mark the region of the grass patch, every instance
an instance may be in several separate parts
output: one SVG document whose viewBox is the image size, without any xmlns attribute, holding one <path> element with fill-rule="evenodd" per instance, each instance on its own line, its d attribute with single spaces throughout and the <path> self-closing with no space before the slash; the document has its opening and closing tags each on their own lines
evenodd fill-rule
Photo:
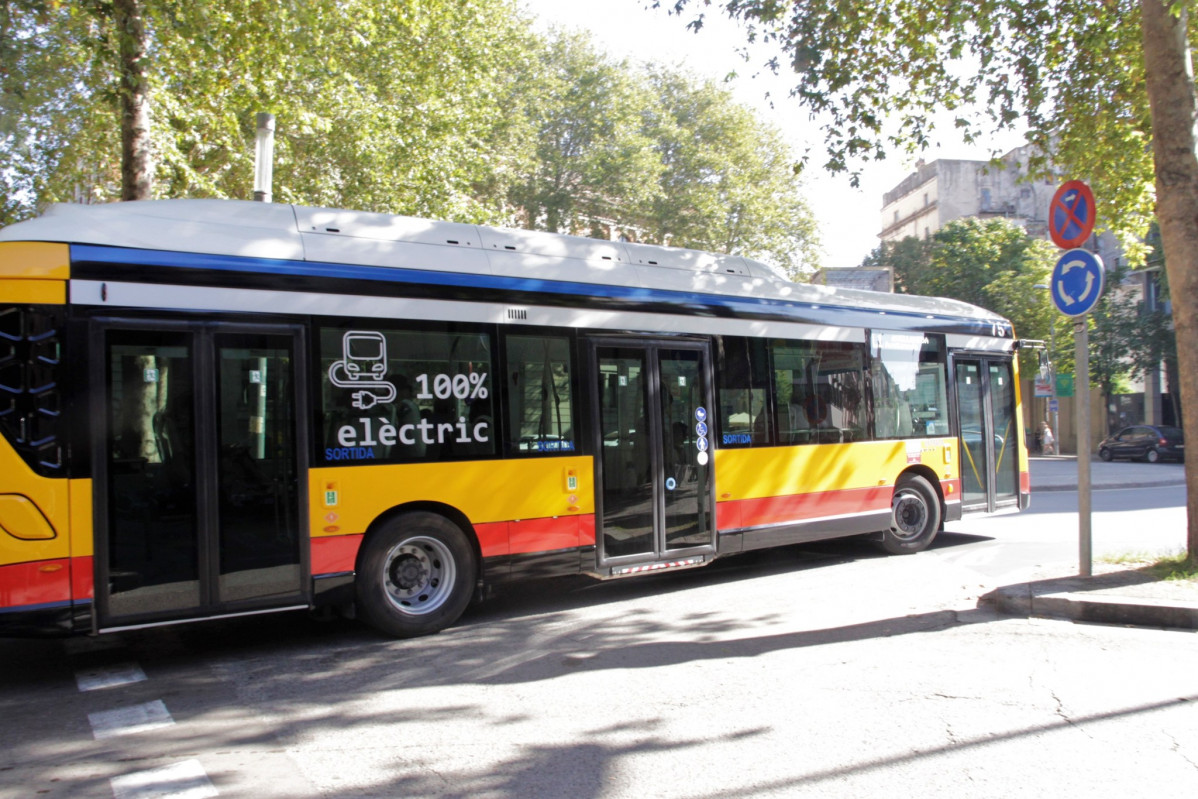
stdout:
<svg viewBox="0 0 1198 799">
<path fill-rule="evenodd" d="M 1147 572 L 1159 580 L 1190 581 L 1198 581 L 1198 563 L 1188 558 L 1184 551 L 1165 556 L 1140 552 L 1132 552 L 1113 555 L 1106 555 L 1099 559 L 1103 562 L 1134 568 Z"/>
</svg>

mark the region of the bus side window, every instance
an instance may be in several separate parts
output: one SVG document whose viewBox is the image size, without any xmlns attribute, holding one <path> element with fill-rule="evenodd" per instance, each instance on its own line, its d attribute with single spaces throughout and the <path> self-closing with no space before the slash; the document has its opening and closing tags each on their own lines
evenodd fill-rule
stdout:
<svg viewBox="0 0 1198 799">
<path fill-rule="evenodd" d="M 508 450 L 515 455 L 575 452 L 572 384 L 573 373 L 570 340 L 565 337 L 508 335 L 506 339 L 508 399 Z"/>
<path fill-rule="evenodd" d="M 764 340 L 725 336 L 720 342 L 718 383 L 721 442 L 722 447 L 768 446 L 774 439 L 774 426 L 768 398 L 769 378 L 768 356 Z"/>
<path fill-rule="evenodd" d="M 783 444 L 839 443 L 862 440 L 864 435 L 864 346 L 852 343 L 813 341 L 776 341 L 771 343 L 775 403 L 779 410 L 779 441 Z"/>
<path fill-rule="evenodd" d="M 323 459 L 326 463 L 402 462 L 494 457 L 498 450 L 494 412 L 492 345 L 490 334 L 467 328 L 441 326 L 377 327 L 364 322 L 353 327 L 329 326 L 320 329 L 320 364 Z"/>
<path fill-rule="evenodd" d="M 877 438 L 905 438 L 947 435 L 949 431 L 947 399 L 945 347 L 943 335 L 875 332 L 871 336 L 871 380 L 873 391 L 875 434 Z"/>
</svg>

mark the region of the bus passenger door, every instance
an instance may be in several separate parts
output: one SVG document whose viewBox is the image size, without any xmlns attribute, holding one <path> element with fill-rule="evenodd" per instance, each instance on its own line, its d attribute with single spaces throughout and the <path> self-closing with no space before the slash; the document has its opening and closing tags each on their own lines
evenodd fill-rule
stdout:
<svg viewBox="0 0 1198 799">
<path fill-rule="evenodd" d="M 93 384 L 102 387 L 102 407 L 95 412 L 94 460 L 96 512 L 96 599 L 99 628 L 238 613 L 281 606 L 306 605 L 303 497 L 304 409 L 301 334 L 294 328 L 174 323 L 113 322 L 98 328 L 92 340 L 104 348 L 102 357 L 93 359 Z"/>
<path fill-rule="evenodd" d="M 959 433 L 961 442 L 962 511 L 992 511 L 1008 505 L 1019 505 L 1018 436 L 1022 434 L 1015 414 L 1015 390 L 1012 366 L 1010 359 L 955 357 L 954 368 Z"/>
<path fill-rule="evenodd" d="M 597 523 L 600 564 L 612 568 L 715 552 L 715 533 L 711 512 L 711 461 L 707 413 L 710 408 L 709 352 L 706 344 L 686 342 L 643 342 L 595 340 L 590 347 L 596 403 Z"/>
</svg>

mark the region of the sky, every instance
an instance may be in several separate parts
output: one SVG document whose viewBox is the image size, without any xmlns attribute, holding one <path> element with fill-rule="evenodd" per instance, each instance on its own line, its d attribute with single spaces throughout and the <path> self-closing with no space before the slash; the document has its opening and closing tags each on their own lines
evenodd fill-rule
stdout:
<svg viewBox="0 0 1198 799">
<path fill-rule="evenodd" d="M 719 15 L 714 5 L 708 9 L 703 30 L 697 33 L 687 30 L 684 19 L 668 15 L 665 9 L 646 8 L 647 0 L 518 0 L 529 16 L 545 31 L 551 26 L 589 31 L 596 42 L 613 58 L 658 62 L 681 68 L 700 76 L 721 81 L 732 72 L 738 76 L 726 85 L 738 101 L 757 110 L 759 117 L 783 131 L 796 156 L 811 148 L 814 165 L 823 151 L 823 136 L 807 110 L 785 97 L 789 84 L 782 78 L 754 77 L 755 64 L 745 62 L 735 51 L 746 39 L 735 23 Z M 1022 143 L 1016 135 L 971 146 L 949 140 L 915 158 L 894 153 L 885 161 L 851 164 L 862 172 L 859 188 L 852 188 L 847 172 L 831 176 L 816 166 L 810 166 L 806 178 L 806 198 L 816 218 L 824 254 L 823 267 L 856 267 L 878 244 L 883 196 L 914 170 L 916 158 L 988 159 L 992 148 L 1004 152 Z M 774 96 L 772 108 L 766 94 Z"/>
</svg>

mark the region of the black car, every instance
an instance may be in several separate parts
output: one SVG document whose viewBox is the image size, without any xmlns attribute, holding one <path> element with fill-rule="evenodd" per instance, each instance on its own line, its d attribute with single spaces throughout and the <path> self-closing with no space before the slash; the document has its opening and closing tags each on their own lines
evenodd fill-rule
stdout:
<svg viewBox="0 0 1198 799">
<path fill-rule="evenodd" d="M 1184 438 L 1182 429 L 1169 426 L 1135 425 L 1123 429 L 1116 434 L 1107 438 L 1100 443 L 1098 449 L 1099 456 L 1104 462 L 1116 458 L 1142 459 L 1154 463 L 1163 459 L 1171 459 L 1184 461 Z"/>
</svg>

